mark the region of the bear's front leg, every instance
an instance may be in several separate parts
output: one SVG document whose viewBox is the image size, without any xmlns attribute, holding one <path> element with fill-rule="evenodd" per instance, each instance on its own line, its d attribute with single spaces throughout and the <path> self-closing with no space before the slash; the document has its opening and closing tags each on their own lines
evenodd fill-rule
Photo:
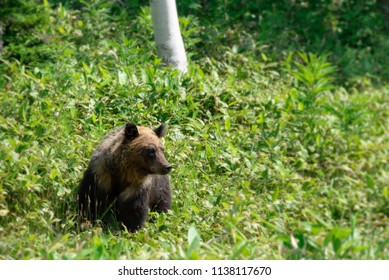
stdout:
<svg viewBox="0 0 389 280">
<path fill-rule="evenodd" d="M 152 186 L 150 193 L 150 204 L 149 206 L 152 211 L 161 212 L 165 212 L 170 209 L 171 209 L 171 191 L 169 177 L 166 175 L 155 175 L 153 179 Z"/>
<path fill-rule="evenodd" d="M 119 218 L 123 224 L 130 232 L 134 232 L 142 228 L 148 216 L 148 212 L 147 193 L 141 191 L 126 199 L 121 199 L 119 195 L 118 204 Z"/>
</svg>

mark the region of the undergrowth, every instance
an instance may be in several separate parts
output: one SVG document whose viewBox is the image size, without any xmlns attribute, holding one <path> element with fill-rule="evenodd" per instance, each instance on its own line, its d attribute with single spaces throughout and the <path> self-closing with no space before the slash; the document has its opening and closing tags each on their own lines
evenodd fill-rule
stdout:
<svg viewBox="0 0 389 280">
<path fill-rule="evenodd" d="M 344 47 L 342 54 L 311 50 L 296 51 L 285 48 L 290 36 L 270 48 L 263 43 L 264 36 L 273 37 L 262 30 L 251 33 L 254 21 L 250 14 L 238 14 L 235 20 L 242 19 L 248 23 L 245 34 L 240 26 L 228 26 L 234 19 L 228 12 L 229 0 L 226 5 L 226 24 L 206 22 L 196 5 L 180 6 L 180 11 L 193 11 L 192 15 L 180 17 L 180 21 L 190 62 L 187 73 L 183 75 L 172 69 L 162 67 L 153 42 L 150 9 L 145 6 L 127 10 L 116 1 L 55 1 L 51 3 L 30 0 L 8 5 L 2 12 L 5 29 L 0 69 L 0 176 L 0 258 L 7 259 L 389 259 L 389 204 L 388 125 L 389 87 L 384 75 L 371 77 L 378 68 L 387 66 L 380 58 L 384 50 L 378 48 L 374 57 L 369 50 L 368 61 L 378 60 L 370 75 L 355 75 L 355 69 L 349 70 L 354 55 L 362 56 L 369 46 Z M 165 145 L 167 159 L 175 166 L 170 176 L 173 190 L 173 208 L 167 214 L 152 213 L 144 229 L 132 234 L 122 230 L 117 221 L 86 227 L 77 215 L 77 187 L 93 150 L 106 133 L 128 121 L 147 126 L 156 126 L 163 122 L 168 128 Z M 275 10 L 264 10 L 263 19 L 278 15 Z M 344 40 L 358 40 L 334 32 Z M 308 37 L 314 30 L 304 30 L 303 34 Z M 387 37 L 372 38 L 384 42 Z M 35 15 L 27 14 L 26 7 Z M 270 28 L 266 32 L 277 32 Z"/>
</svg>

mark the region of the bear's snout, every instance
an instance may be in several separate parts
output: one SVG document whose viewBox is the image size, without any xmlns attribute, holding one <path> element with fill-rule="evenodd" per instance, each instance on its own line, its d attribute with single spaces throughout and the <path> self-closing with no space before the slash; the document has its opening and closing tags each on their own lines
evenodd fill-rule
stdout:
<svg viewBox="0 0 389 280">
<path fill-rule="evenodd" d="M 163 175 L 164 175 L 168 174 L 171 170 L 172 169 L 172 165 L 168 164 L 169 165 L 165 165 L 163 168 L 164 168 L 164 172 Z"/>
<path fill-rule="evenodd" d="M 150 172 L 152 174 L 167 175 L 172 169 L 173 168 L 171 164 L 163 157 L 161 157 L 154 161 L 148 163 L 148 166 L 150 167 L 147 168 Z"/>
</svg>

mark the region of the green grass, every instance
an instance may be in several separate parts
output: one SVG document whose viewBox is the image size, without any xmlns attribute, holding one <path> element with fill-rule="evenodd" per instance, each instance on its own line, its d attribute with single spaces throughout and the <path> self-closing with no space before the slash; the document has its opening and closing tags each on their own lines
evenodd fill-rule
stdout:
<svg viewBox="0 0 389 280">
<path fill-rule="evenodd" d="M 291 39 L 285 35 L 279 46 L 265 47 L 263 37 L 272 35 L 277 30 L 259 30 L 258 37 L 240 25 L 228 26 L 232 21 L 209 23 L 194 5 L 187 9 L 194 14 L 180 18 L 190 62 L 188 72 L 183 75 L 172 69 L 162 67 L 153 42 L 150 10 L 146 7 L 125 12 L 117 2 L 100 1 L 65 6 L 26 1 L 30 8 L 40 12 L 41 17 L 30 19 L 16 8 L 11 11 L 23 20 L 13 22 L 12 31 L 4 36 L 5 46 L 0 63 L 0 259 L 325 259 L 389 259 L 389 133 L 389 83 L 376 69 L 387 67 L 380 44 L 374 51 L 362 45 L 352 50 L 349 44 L 338 52 L 312 52 L 302 41 L 299 53 L 285 47 Z M 107 132 L 128 121 L 147 126 L 156 126 L 164 121 L 168 128 L 165 145 L 167 159 L 175 166 L 170 176 L 173 190 L 173 208 L 166 214 L 151 213 L 149 221 L 143 229 L 133 234 L 121 230 L 117 221 L 88 227 L 77 215 L 77 187 L 94 149 Z M 378 63 L 368 75 L 354 69 L 360 62 L 351 60 L 357 56 Z M 376 34 L 380 43 L 389 42 L 384 35 Z"/>
</svg>

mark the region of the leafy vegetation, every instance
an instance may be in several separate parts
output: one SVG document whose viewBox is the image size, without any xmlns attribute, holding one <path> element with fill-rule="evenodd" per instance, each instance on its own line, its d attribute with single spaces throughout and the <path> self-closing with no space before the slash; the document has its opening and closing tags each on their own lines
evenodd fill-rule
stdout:
<svg viewBox="0 0 389 280">
<path fill-rule="evenodd" d="M 4 1 L 0 13 L 4 45 L 1 51 L 0 102 L 0 258 L 5 259 L 274 259 L 389 259 L 389 253 L 389 154 L 388 114 L 389 92 L 387 61 L 389 46 L 385 19 L 374 1 L 281 1 L 276 4 L 270 1 L 178 1 L 182 31 L 190 59 L 189 72 L 183 75 L 172 69 L 162 67 L 153 43 L 150 11 L 146 2 L 106 1 Z M 152 213 L 146 227 L 134 234 L 122 231 L 116 220 L 91 226 L 77 216 L 77 187 L 94 148 L 106 133 L 129 120 L 147 126 L 156 126 L 164 121 L 169 126 L 165 144 L 167 159 L 175 166 L 171 176 L 173 191 L 173 210 L 165 214 Z"/>
</svg>

